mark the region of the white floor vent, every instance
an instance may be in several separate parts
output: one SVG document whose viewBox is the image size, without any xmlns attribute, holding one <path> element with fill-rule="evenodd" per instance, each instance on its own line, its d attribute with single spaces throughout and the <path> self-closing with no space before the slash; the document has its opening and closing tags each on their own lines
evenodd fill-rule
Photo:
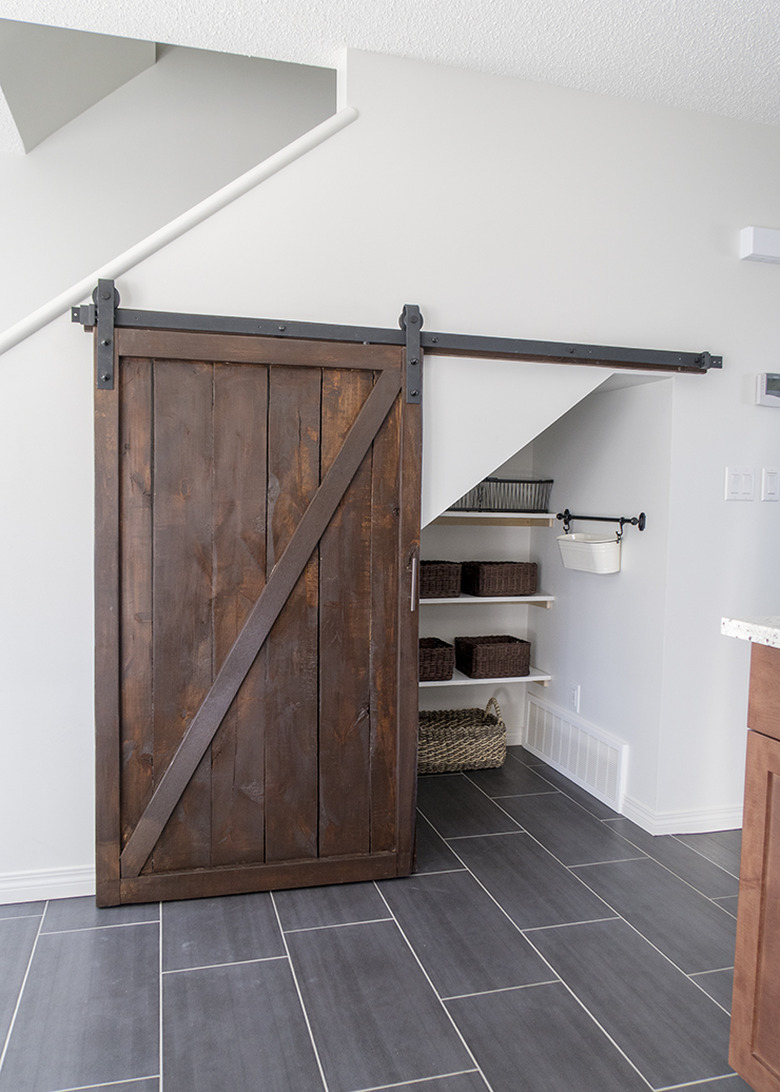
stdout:
<svg viewBox="0 0 780 1092">
<path fill-rule="evenodd" d="M 596 728 L 592 725 L 536 698 L 528 696 L 528 724 L 526 729 L 524 745 L 526 749 L 549 764 L 618 812 L 622 811 L 628 745 Z"/>
</svg>

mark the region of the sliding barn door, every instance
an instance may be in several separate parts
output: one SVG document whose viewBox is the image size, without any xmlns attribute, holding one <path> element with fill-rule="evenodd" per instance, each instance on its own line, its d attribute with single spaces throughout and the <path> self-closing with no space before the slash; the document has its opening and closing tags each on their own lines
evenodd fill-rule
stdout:
<svg viewBox="0 0 780 1092">
<path fill-rule="evenodd" d="M 392 346 L 291 341 L 229 335 L 117 329 L 115 389 L 96 391 L 97 553 L 97 891 L 100 906 L 407 875 L 413 862 L 417 705 L 417 641 L 414 576 L 419 544 L 420 406 L 405 403 L 403 349 Z"/>
</svg>

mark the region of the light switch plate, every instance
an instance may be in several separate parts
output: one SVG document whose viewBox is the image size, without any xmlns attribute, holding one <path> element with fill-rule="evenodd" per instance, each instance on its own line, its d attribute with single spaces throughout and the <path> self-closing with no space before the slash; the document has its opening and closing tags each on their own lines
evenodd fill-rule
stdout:
<svg viewBox="0 0 780 1092">
<path fill-rule="evenodd" d="M 755 493 L 755 470 L 751 467 L 727 467 L 725 479 L 725 497 L 726 501 L 735 500 L 753 500 Z"/>
<path fill-rule="evenodd" d="M 761 497 L 762 501 L 780 501 L 780 468 L 766 468 L 762 468 L 761 483 Z"/>
</svg>

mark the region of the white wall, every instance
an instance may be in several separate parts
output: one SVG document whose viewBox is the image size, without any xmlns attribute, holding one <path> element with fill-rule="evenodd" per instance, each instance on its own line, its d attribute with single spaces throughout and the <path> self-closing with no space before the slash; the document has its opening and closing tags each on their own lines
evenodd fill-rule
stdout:
<svg viewBox="0 0 780 1092">
<path fill-rule="evenodd" d="M 603 425 L 588 410 L 588 451 L 598 460 L 596 438 L 646 418 L 644 398 L 663 410 L 663 434 L 629 432 L 622 446 L 646 441 L 657 454 L 670 448 L 671 493 L 666 497 L 649 461 L 641 467 L 641 498 L 626 474 L 603 503 L 646 507 L 650 522 L 644 535 L 627 530 L 627 570 L 620 577 L 648 626 L 620 645 L 620 671 L 610 673 L 609 692 L 578 678 L 595 721 L 638 707 L 637 743 L 649 760 L 630 791 L 648 817 L 723 813 L 740 797 L 747 650 L 718 634 L 720 614 L 779 610 L 780 576 L 770 560 L 780 504 L 723 505 L 721 489 L 727 461 L 780 466 L 774 413 L 749 404 L 750 377 L 777 358 L 780 269 L 737 262 L 737 234 L 746 222 L 780 226 L 780 133 L 776 129 L 388 58 L 351 53 L 346 93 L 361 115 L 356 123 L 121 279 L 125 305 L 393 326 L 404 302 L 419 302 L 431 329 L 723 352 L 724 374 L 676 378 L 640 390 L 602 395 Z M 0 359 L 0 437 L 23 430 L 23 439 L 3 452 L 5 515 L 14 533 L 1 537 L 2 569 L 15 595 L 2 616 L 2 642 L 14 650 L 13 671 L 4 655 L 0 702 L 8 759 L 0 770 L 0 829 L 13 832 L 0 847 L 0 873 L 89 866 L 93 853 L 86 815 L 92 791 L 91 748 L 91 526 L 85 498 L 91 476 L 88 338 L 64 319 Z M 554 650 L 566 674 L 574 669 L 580 617 L 572 617 Z M 639 654 L 663 672 L 661 695 L 636 694 Z M 472 382 L 459 382 L 427 415 L 432 418 L 472 399 Z M 446 477 L 449 452 L 428 447 L 428 472 Z M 37 663 L 55 664 L 51 688 L 47 677 L 26 686 Z M 478 448 L 480 431 L 493 427 L 490 416 L 457 442 Z M 660 547 L 664 505 L 668 507 L 668 556 Z M 54 527 L 49 501 L 60 515 L 72 492 L 74 505 Z M 42 771 L 19 791 L 34 762 Z M 494 403 L 505 396 L 500 378 L 495 380 Z M 580 665 L 597 674 L 599 666 L 592 657 Z M 525 407 L 514 395 L 520 427 Z M 589 492 L 574 499 L 603 501 Z"/>
<path fill-rule="evenodd" d="M 178 48 L 162 48 L 158 62 L 46 139 L 26 155 L 0 152 L 0 233 L 4 258 L 0 269 L 0 330 L 7 328 L 149 234 L 330 116 L 335 110 L 335 72 L 328 70 Z M 56 85 L 47 89 L 50 96 L 59 93 Z"/>
<path fill-rule="evenodd" d="M 12 114 L 16 140 L 0 143 L 4 151 L 28 151 L 73 118 L 154 63 L 156 58 L 155 43 L 12 21 L 4 19 L 0 21 L 0 83 L 3 96 Z"/>
<path fill-rule="evenodd" d="M 566 569 L 562 563 L 556 538 L 564 533 L 560 522 L 545 536 L 541 549 L 547 585 L 557 598 L 553 608 L 539 621 L 539 660 L 551 665 L 555 675 L 544 698 L 568 711 L 569 687 L 580 684 L 580 717 L 629 744 L 628 801 L 641 801 L 649 813 L 657 809 L 669 526 L 669 496 L 673 384 L 681 380 L 667 380 L 593 394 L 535 440 L 533 448 L 535 474 L 553 478 L 553 511 L 568 509 L 575 514 L 634 517 L 645 510 L 648 524 L 644 532 L 627 525 L 624 531 L 620 573 L 602 575 Z M 612 536 L 617 525 L 575 522 L 570 529 Z"/>
</svg>

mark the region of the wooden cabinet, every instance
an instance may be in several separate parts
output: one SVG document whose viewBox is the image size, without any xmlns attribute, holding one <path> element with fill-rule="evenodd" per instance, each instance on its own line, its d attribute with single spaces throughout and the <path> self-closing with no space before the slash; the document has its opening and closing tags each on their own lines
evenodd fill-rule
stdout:
<svg viewBox="0 0 780 1092">
<path fill-rule="evenodd" d="M 780 1092 L 780 649 L 754 643 L 752 648 L 748 724 L 748 737 L 740 885 L 729 1063 L 756 1092 Z"/>
</svg>

